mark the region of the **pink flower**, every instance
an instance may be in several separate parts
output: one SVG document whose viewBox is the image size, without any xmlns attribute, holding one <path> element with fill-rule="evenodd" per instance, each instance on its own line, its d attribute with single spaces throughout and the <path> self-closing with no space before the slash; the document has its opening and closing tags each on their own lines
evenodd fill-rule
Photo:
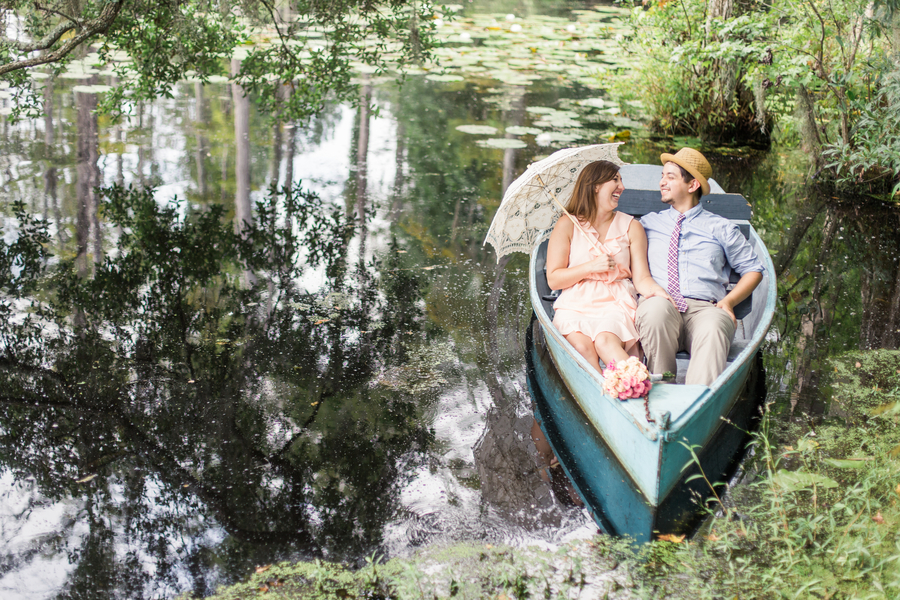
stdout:
<svg viewBox="0 0 900 600">
<path fill-rule="evenodd" d="M 652 384 L 649 380 L 649 373 L 646 367 L 635 357 L 630 357 L 624 361 L 610 361 L 603 372 L 604 380 L 604 390 L 609 396 L 623 400 L 643 397 L 651 390 Z"/>
</svg>

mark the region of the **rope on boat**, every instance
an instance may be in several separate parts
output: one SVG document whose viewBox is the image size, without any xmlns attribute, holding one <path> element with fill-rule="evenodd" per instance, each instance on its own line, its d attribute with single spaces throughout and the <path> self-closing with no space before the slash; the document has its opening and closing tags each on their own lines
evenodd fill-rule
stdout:
<svg viewBox="0 0 900 600">
<path fill-rule="evenodd" d="M 644 403 L 646 418 L 648 423 L 656 423 L 655 419 L 652 419 L 650 415 L 649 404 L 649 393 L 644 398 Z"/>
</svg>

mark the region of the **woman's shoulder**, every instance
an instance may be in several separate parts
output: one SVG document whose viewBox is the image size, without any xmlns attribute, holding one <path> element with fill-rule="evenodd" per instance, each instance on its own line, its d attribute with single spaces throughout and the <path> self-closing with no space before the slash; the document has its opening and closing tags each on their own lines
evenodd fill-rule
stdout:
<svg viewBox="0 0 900 600">
<path fill-rule="evenodd" d="M 552 230 L 550 237 L 551 244 L 558 240 L 560 242 L 564 239 L 572 240 L 574 229 L 572 221 L 563 214 L 557 221 Z"/>
<path fill-rule="evenodd" d="M 606 238 L 614 238 L 626 235 L 632 222 L 635 220 L 634 217 L 626 213 L 620 211 L 616 211 L 613 221 L 610 225 L 609 231 Z"/>
<path fill-rule="evenodd" d="M 574 226 L 571 218 L 566 217 L 566 215 L 561 215 L 554 226 L 554 231 L 571 232 L 574 228 Z"/>
<path fill-rule="evenodd" d="M 616 211 L 615 218 L 626 225 L 626 228 L 636 218 L 629 214 L 622 211 Z"/>
</svg>

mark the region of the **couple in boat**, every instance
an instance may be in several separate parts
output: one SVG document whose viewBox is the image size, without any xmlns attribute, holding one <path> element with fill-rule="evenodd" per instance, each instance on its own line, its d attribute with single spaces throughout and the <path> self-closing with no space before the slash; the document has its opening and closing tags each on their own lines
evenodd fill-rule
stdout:
<svg viewBox="0 0 900 600">
<path fill-rule="evenodd" d="M 686 384 L 710 385 L 724 369 L 736 326 L 733 307 L 749 296 L 761 281 L 764 267 L 737 226 L 728 220 L 703 209 L 699 199 L 710 192 L 711 167 L 701 152 L 685 147 L 674 154 L 662 154 L 661 200 L 669 209 L 645 215 L 640 221 L 615 210 L 624 187 L 617 166 L 604 160 L 591 163 L 579 174 L 568 208 L 569 216 L 560 218 L 551 235 L 546 260 L 547 281 L 552 289 L 563 290 L 555 303 L 554 324 L 567 339 L 599 372 L 603 364 L 645 354 L 650 373 L 676 372 L 676 352 L 686 349 L 692 357 L 686 376 Z M 731 291 L 727 291 L 729 265 L 741 278 Z"/>
</svg>

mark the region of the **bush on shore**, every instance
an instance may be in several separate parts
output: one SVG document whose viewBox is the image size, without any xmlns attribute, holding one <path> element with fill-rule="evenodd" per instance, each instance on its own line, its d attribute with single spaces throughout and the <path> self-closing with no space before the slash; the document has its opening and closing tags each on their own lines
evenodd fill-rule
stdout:
<svg viewBox="0 0 900 600">
<path fill-rule="evenodd" d="M 833 3 L 826 0 L 810 0 L 800 3 L 777 0 L 769 3 L 722 0 L 650 0 L 631 12 L 631 32 L 624 37 L 624 51 L 631 54 L 635 65 L 633 76 L 614 79 L 614 91 L 625 101 L 639 101 L 656 131 L 671 135 L 695 135 L 712 144 L 765 145 L 773 138 L 782 143 L 801 145 L 809 159 L 809 176 L 875 196 L 900 198 L 900 123 L 895 105 L 900 94 L 900 13 L 893 2 L 860 0 Z"/>
</svg>

